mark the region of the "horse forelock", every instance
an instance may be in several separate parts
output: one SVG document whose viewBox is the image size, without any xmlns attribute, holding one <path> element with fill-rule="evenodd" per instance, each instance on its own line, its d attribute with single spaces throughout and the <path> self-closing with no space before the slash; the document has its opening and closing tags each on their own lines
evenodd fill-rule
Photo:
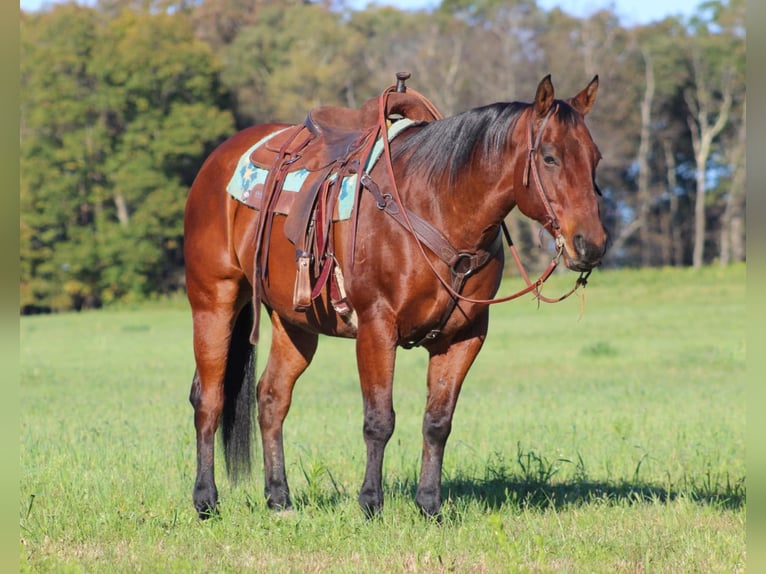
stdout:
<svg viewBox="0 0 766 574">
<path fill-rule="evenodd" d="M 583 116 L 567 102 L 562 100 L 555 100 L 554 104 L 555 108 L 555 116 L 558 121 L 570 127 L 575 127 L 583 123 Z"/>
</svg>

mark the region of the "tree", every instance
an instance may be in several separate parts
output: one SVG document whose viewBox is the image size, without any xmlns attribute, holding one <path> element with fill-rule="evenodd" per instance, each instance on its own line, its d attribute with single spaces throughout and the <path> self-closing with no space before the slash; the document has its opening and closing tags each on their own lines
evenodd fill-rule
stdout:
<svg viewBox="0 0 766 574">
<path fill-rule="evenodd" d="M 183 211 L 186 192 L 206 152 L 234 128 L 231 114 L 221 109 L 226 97 L 217 80 L 217 69 L 207 46 L 194 39 L 188 17 L 163 13 L 137 12 L 126 8 L 110 19 L 95 9 L 66 4 L 22 21 L 21 201 L 22 304 L 27 307 L 60 309 L 96 306 L 112 300 L 139 297 L 180 286 Z"/>
<path fill-rule="evenodd" d="M 624 189 L 619 195 L 623 211 L 629 211 L 630 215 L 616 230 L 614 242 L 611 248 L 618 253 L 624 263 L 647 265 L 669 263 L 672 249 L 669 237 L 677 228 L 673 223 L 678 206 L 678 194 L 675 157 L 677 140 L 681 137 L 672 104 L 678 88 L 678 78 L 667 72 L 679 66 L 676 59 L 678 31 L 683 28 L 677 20 L 669 19 L 661 23 L 635 27 L 630 31 L 627 63 L 621 67 L 622 78 L 620 84 L 627 86 L 620 95 L 633 109 L 616 115 L 625 125 L 622 129 L 612 123 L 610 127 L 615 136 L 625 139 L 634 156 L 618 158 L 617 164 L 622 172 Z M 672 165 L 672 170 L 667 170 L 667 165 Z"/>
<path fill-rule="evenodd" d="M 745 261 L 745 186 L 746 171 L 745 167 L 746 152 L 746 106 L 744 101 L 741 107 L 741 116 L 735 136 L 727 147 L 727 159 L 732 171 L 729 188 L 726 194 L 725 208 L 722 216 L 721 223 L 720 256 L 719 261 L 721 265 L 727 265 L 733 261 Z"/>
<path fill-rule="evenodd" d="M 683 96 L 688 109 L 687 120 L 694 153 L 696 182 L 693 266 L 700 267 L 704 262 L 707 223 L 706 210 L 706 196 L 710 166 L 709 161 L 714 151 L 714 143 L 729 123 L 734 100 L 743 88 L 740 71 L 744 63 L 743 38 L 739 37 L 739 32 L 744 30 L 743 17 L 741 26 L 724 25 L 731 16 L 730 11 L 740 10 L 744 17 L 744 3 L 734 0 L 730 6 L 717 1 L 707 2 L 701 6 L 700 13 L 692 22 L 695 33 L 690 39 L 688 57 L 692 83 L 684 89 Z"/>
<path fill-rule="evenodd" d="M 236 94 L 239 125 L 262 122 L 278 121 L 299 122 L 303 120 L 308 109 L 324 104 L 344 104 L 349 87 L 347 77 L 349 73 L 351 56 L 356 47 L 353 31 L 341 28 L 340 16 L 324 7 L 314 4 L 292 3 L 286 7 L 268 5 L 261 8 L 256 23 L 241 29 L 234 40 L 224 49 L 222 78 Z"/>
<path fill-rule="evenodd" d="M 644 47 L 641 52 L 645 65 L 645 72 L 644 93 L 640 106 L 641 128 L 636 160 L 637 178 L 638 182 L 637 191 L 637 208 L 633 219 L 622 231 L 612 247 L 618 250 L 637 231 L 642 246 L 641 255 L 642 265 L 648 265 L 650 261 L 648 218 L 652 202 L 650 187 L 650 157 L 652 113 L 652 106 L 655 90 L 654 64 L 649 50 Z"/>
<path fill-rule="evenodd" d="M 62 245 L 69 240 L 71 228 L 88 222 L 92 215 L 85 197 L 99 193 L 103 180 L 93 167 L 99 162 L 99 149 L 107 136 L 98 128 L 91 88 L 95 81 L 86 66 L 98 43 L 99 15 L 95 11 L 74 5 L 63 5 L 48 13 L 22 14 L 20 62 L 21 85 L 20 134 L 20 232 L 21 304 L 23 308 L 67 308 L 74 304 L 67 292 L 77 288 L 79 299 L 91 298 L 87 270 L 93 266 L 86 262 L 76 286 L 68 276 L 72 264 L 61 256 Z"/>
</svg>

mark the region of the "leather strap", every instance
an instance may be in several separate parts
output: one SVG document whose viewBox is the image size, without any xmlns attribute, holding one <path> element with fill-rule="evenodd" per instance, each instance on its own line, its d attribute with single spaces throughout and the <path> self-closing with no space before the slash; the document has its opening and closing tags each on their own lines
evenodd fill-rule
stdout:
<svg viewBox="0 0 766 574">
<path fill-rule="evenodd" d="M 531 171 L 535 183 L 535 187 L 540 197 L 547 215 L 547 220 L 543 227 L 550 226 L 550 230 L 557 244 L 563 241 L 560 230 L 560 225 L 542 183 L 537 166 L 536 157 L 540 144 L 543 133 L 551 116 L 555 113 L 557 106 L 552 106 L 544 117 L 539 129 L 533 142 L 533 120 L 528 121 L 528 156 L 523 175 L 522 183 L 525 187 L 529 187 L 529 172 Z"/>
<path fill-rule="evenodd" d="M 449 241 L 435 227 L 413 212 L 405 208 L 406 216 L 389 194 L 381 194 L 378 185 L 366 172 L 361 179 L 361 183 L 374 196 L 377 208 L 384 211 L 405 229 L 413 232 L 418 239 L 452 269 L 459 267 L 459 273 L 467 276 L 480 268 L 490 259 L 494 252 L 479 250 L 475 253 L 463 252 L 453 247 Z"/>
</svg>

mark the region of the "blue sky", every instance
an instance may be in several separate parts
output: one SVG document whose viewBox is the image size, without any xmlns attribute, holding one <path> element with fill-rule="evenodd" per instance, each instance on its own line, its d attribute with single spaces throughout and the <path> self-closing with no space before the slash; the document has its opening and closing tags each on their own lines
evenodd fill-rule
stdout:
<svg viewBox="0 0 766 574">
<path fill-rule="evenodd" d="M 614 10 L 624 25 L 643 24 L 661 19 L 670 15 L 690 15 L 702 0 L 568 0 L 564 2 L 560 0 L 538 0 L 538 5 L 546 9 L 560 5 L 566 12 L 579 16 L 586 16 L 602 8 L 612 6 Z M 422 8 L 431 8 L 439 4 L 439 0 L 378 0 L 373 3 L 413 9 Z M 20 7 L 26 10 L 34 10 L 45 4 L 56 3 L 56 0 L 20 0 Z M 350 5 L 362 7 L 368 4 L 369 0 L 351 0 Z"/>
</svg>

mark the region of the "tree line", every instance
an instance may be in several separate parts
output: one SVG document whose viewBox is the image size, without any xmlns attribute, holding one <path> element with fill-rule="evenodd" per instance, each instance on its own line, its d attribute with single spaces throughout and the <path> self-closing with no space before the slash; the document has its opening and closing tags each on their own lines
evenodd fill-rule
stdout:
<svg viewBox="0 0 766 574">
<path fill-rule="evenodd" d="M 21 306 L 24 313 L 87 308 L 169 294 L 183 289 L 182 224 L 186 192 L 207 154 L 226 137 L 253 123 L 272 121 L 302 122 L 308 109 L 325 103 L 355 107 L 393 83 L 395 71 L 411 71 L 410 85 L 430 98 L 446 116 L 495 101 L 531 100 L 538 81 L 551 72 L 558 95 L 572 95 L 597 73 L 601 80 L 599 99 L 587 122 L 603 155 L 597 178 L 603 194 L 602 212 L 612 239 L 607 266 L 642 266 L 726 264 L 745 259 L 745 0 L 703 1 L 689 18 L 669 18 L 642 26 L 624 26 L 609 8 L 580 19 L 558 9 L 544 10 L 533 0 L 445 0 L 433 11 L 408 11 L 376 6 L 354 11 L 343 1 L 195 0 L 99 0 L 93 7 L 70 2 L 21 14 L 20 207 Z M 533 225 L 512 213 L 511 227 L 527 258 L 545 260 Z"/>
</svg>

